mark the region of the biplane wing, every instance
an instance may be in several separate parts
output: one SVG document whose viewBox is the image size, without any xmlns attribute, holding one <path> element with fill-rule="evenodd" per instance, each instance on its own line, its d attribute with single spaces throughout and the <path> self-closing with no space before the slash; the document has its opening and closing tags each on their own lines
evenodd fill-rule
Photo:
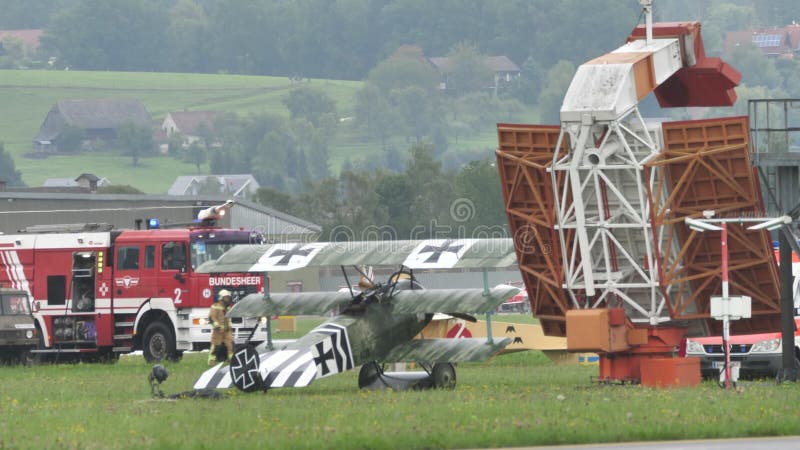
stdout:
<svg viewBox="0 0 800 450">
<path fill-rule="evenodd" d="M 487 296 L 481 289 L 446 289 L 424 290 L 405 290 L 396 292 L 392 297 L 392 302 L 395 313 L 486 313 L 492 311 L 507 299 L 512 297 L 518 293 L 521 289 L 506 285 L 500 285 L 489 290 Z"/>
<path fill-rule="evenodd" d="M 352 298 L 348 292 L 341 293 L 335 292 L 308 292 L 304 293 L 279 293 L 271 294 L 267 300 L 263 294 L 250 294 L 235 304 L 227 314 L 230 317 L 243 317 L 247 318 L 280 315 L 321 315 L 328 312 L 337 307 L 348 303 Z"/>
<path fill-rule="evenodd" d="M 499 352 L 512 342 L 510 338 L 494 339 L 491 343 L 483 338 L 461 338 L 455 339 L 442 338 L 438 339 L 417 339 L 405 342 L 392 349 L 382 361 L 390 363 L 397 362 L 438 363 L 472 361 L 483 361 Z"/>
<path fill-rule="evenodd" d="M 296 243 L 261 245 L 240 245 L 233 248 L 216 260 L 204 263 L 195 270 L 200 273 L 261 272 L 287 271 L 307 267 L 366 265 L 376 266 L 387 265 L 404 266 L 410 269 L 491 268 L 508 267 L 517 263 L 512 239 L 432 239 L 425 240 L 375 241 Z"/>
<path fill-rule="evenodd" d="M 489 312 L 509 298 L 517 294 L 519 289 L 511 286 L 501 285 L 490 289 L 487 296 L 481 289 L 404 290 L 395 292 L 392 298 L 395 313 L 473 313 L 477 314 Z M 228 313 L 228 317 L 256 317 L 280 315 L 319 315 L 350 302 L 352 298 L 348 292 L 308 292 L 306 293 L 285 293 L 271 294 L 267 300 L 262 294 L 250 294 L 238 302 Z"/>
</svg>

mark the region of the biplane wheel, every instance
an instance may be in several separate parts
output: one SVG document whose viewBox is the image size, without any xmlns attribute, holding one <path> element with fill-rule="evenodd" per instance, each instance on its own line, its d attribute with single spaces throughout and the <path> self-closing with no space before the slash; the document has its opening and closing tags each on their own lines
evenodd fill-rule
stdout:
<svg viewBox="0 0 800 450">
<path fill-rule="evenodd" d="M 455 388 L 456 384 L 456 378 L 455 367 L 450 363 L 438 363 L 433 366 L 432 375 L 434 387 L 438 389 L 446 389 L 451 390 Z"/>
<path fill-rule="evenodd" d="M 358 381 L 358 385 L 360 389 L 363 389 L 370 386 L 377 380 L 380 375 L 382 371 L 379 365 L 374 361 L 363 364 L 359 372 Z"/>
<path fill-rule="evenodd" d="M 246 345 L 234 354 L 229 365 L 229 370 L 233 384 L 240 390 L 246 392 L 251 392 L 259 390 L 263 388 L 263 381 L 259 373 L 260 358 L 255 348 L 250 345 Z"/>
</svg>

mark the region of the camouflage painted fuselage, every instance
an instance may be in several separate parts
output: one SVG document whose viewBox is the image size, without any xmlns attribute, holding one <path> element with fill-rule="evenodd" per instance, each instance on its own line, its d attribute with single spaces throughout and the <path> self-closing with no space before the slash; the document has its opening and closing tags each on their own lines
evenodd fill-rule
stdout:
<svg viewBox="0 0 800 450">
<path fill-rule="evenodd" d="M 351 350 L 354 365 L 358 366 L 371 361 L 383 361 L 386 355 L 398 345 L 414 338 L 431 320 L 432 314 L 422 314 L 394 313 L 392 305 L 388 304 L 372 304 L 360 311 L 350 310 L 329 320 L 326 324 L 334 324 L 339 325 L 345 329 Z M 285 349 L 297 349 L 308 348 L 316 344 L 325 336 L 313 331 L 307 335 L 291 344 Z"/>
</svg>

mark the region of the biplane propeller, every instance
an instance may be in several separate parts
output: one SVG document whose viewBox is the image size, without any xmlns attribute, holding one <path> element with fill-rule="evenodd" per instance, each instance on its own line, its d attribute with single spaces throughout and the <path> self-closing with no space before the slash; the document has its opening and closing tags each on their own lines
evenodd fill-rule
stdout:
<svg viewBox="0 0 800 450">
<path fill-rule="evenodd" d="M 488 313 L 519 292 L 518 288 L 502 285 L 493 288 L 424 290 L 416 279 L 412 270 L 422 268 L 489 267 L 508 267 L 516 262 L 511 239 L 465 240 L 327 243 L 235 247 L 215 261 L 204 264 L 197 270 L 211 273 L 235 271 L 263 272 L 329 265 L 346 266 L 400 264 L 402 268 L 383 283 L 368 283 L 362 291 L 252 294 L 239 301 L 229 312 L 230 317 L 268 317 L 278 315 L 319 315 L 338 310 L 338 314 L 295 341 L 275 346 L 270 341 L 241 348 L 234 354 L 229 365 L 220 364 L 205 371 L 194 384 L 195 389 L 235 387 L 246 392 L 282 387 L 303 387 L 318 379 L 360 367 L 359 388 L 454 388 L 456 380 L 454 362 L 486 360 L 510 343 L 510 339 L 414 339 L 438 312 L 474 320 L 471 315 Z M 383 372 L 383 363 L 415 362 L 423 371 L 401 372 Z"/>
</svg>

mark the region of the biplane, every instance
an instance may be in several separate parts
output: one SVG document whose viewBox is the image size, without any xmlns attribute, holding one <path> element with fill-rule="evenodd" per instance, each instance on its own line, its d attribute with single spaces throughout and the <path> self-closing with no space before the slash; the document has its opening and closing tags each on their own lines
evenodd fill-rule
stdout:
<svg viewBox="0 0 800 450">
<path fill-rule="evenodd" d="M 363 389 L 454 388 L 456 383 L 455 362 L 482 361 L 497 353 L 510 343 L 511 339 L 414 339 L 438 312 L 474 321 L 473 314 L 486 314 L 520 291 L 516 287 L 502 285 L 490 289 L 484 275 L 484 289 L 459 289 L 425 290 L 417 280 L 413 270 L 429 269 L 482 268 L 485 274 L 489 268 L 509 267 L 517 262 L 511 239 L 464 239 L 458 240 L 393 241 L 256 245 L 235 247 L 216 260 L 208 262 L 198 268 L 198 272 L 213 273 L 236 272 L 265 273 L 298 269 L 302 267 L 340 266 L 347 282 L 351 286 L 345 267 L 390 266 L 401 267 L 384 282 L 360 281 L 361 289 L 350 288 L 342 292 L 277 293 L 251 294 L 239 301 L 229 312 L 229 317 L 268 317 L 278 315 L 320 315 L 335 311 L 336 315 L 297 340 L 289 343 L 276 345 L 271 340 L 255 345 L 246 345 L 235 352 L 229 365 L 222 363 L 205 371 L 194 384 L 195 389 L 235 387 L 246 392 L 282 387 L 304 387 L 318 379 L 360 367 L 358 386 Z M 420 371 L 384 372 L 384 363 L 412 362 L 421 367 Z"/>
</svg>

